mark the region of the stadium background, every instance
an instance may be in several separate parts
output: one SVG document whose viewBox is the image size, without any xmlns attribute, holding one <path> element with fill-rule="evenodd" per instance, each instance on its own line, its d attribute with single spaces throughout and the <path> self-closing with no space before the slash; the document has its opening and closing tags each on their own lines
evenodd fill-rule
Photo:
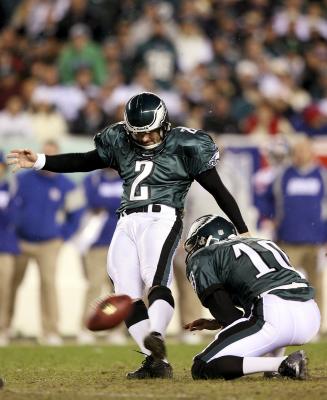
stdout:
<svg viewBox="0 0 327 400">
<path fill-rule="evenodd" d="M 153 91 L 164 97 L 174 123 L 195 128 L 203 128 L 210 132 L 224 151 L 236 154 L 231 165 L 236 171 L 241 171 L 248 198 L 238 199 L 245 218 L 253 232 L 256 228 L 256 212 L 247 206 L 251 198 L 251 178 L 262 162 L 265 150 L 277 135 L 290 142 L 300 133 L 305 133 L 313 138 L 317 155 L 323 163 L 327 165 L 327 76 L 325 67 L 327 58 L 327 1 L 290 0 L 286 1 L 252 0 L 245 1 L 227 0 L 171 1 L 59 0 L 54 1 L 44 0 L 11 1 L 2 0 L 0 6 L 0 147 L 5 151 L 17 146 L 39 148 L 42 141 L 50 138 L 60 141 L 61 151 L 84 151 L 92 148 L 92 135 L 106 123 L 120 120 L 123 105 L 130 96 L 142 90 Z M 73 247 L 67 243 L 59 260 L 58 281 L 62 335 L 74 335 L 78 328 L 85 286 L 78 257 Z M 33 336 L 39 333 L 38 275 L 32 263 L 26 278 L 19 292 L 13 330 L 24 335 Z M 321 264 L 326 289 L 327 280 L 325 255 L 322 251 Z M 73 50 L 79 40 L 87 42 L 78 57 Z M 176 330 L 176 316 L 170 327 L 171 334 Z M 72 178 L 79 182 L 82 175 L 76 174 Z"/>
</svg>

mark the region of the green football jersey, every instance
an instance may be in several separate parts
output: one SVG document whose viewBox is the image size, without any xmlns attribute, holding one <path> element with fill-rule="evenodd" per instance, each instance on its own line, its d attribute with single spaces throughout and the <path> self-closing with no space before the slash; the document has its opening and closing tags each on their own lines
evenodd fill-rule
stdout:
<svg viewBox="0 0 327 400">
<path fill-rule="evenodd" d="M 95 143 L 97 151 L 108 167 L 116 169 L 123 180 L 123 194 L 121 204 L 118 211 L 156 203 L 170 206 L 179 209 L 183 208 L 186 195 L 192 182 L 197 175 L 215 166 L 219 157 L 218 149 L 211 138 L 204 132 L 182 127 L 176 127 L 169 132 L 164 142 L 153 152 L 145 150 L 135 145 L 126 133 L 123 123 L 118 123 L 107 128 L 95 136 Z"/>
<path fill-rule="evenodd" d="M 196 252 L 187 259 L 187 276 L 201 300 L 214 291 L 217 287 L 222 285 L 239 304 L 246 309 L 250 307 L 254 300 L 267 291 L 289 300 L 304 301 L 314 298 L 314 289 L 310 287 L 305 278 L 290 265 L 287 255 L 273 242 L 268 240 L 252 238 L 237 238 L 225 241 L 203 248 Z"/>
</svg>

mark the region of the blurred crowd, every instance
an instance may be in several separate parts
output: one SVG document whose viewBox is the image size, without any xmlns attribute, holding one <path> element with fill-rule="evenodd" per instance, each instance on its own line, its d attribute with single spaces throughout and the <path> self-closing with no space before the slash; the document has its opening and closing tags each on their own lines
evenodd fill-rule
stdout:
<svg viewBox="0 0 327 400">
<path fill-rule="evenodd" d="M 327 134 L 327 74 L 325 66 L 327 59 L 327 1 L 286 0 L 282 1 L 260 0 L 96 0 L 3 0 L 0 5 L 0 115 L 0 137 L 9 136 L 33 137 L 40 140 L 55 139 L 70 132 L 81 135 L 92 135 L 107 124 L 121 119 L 123 106 L 130 96 L 141 91 L 152 91 L 162 96 L 167 104 L 171 118 L 176 124 L 199 128 L 218 134 L 231 133 L 264 136 L 279 134 L 290 136 L 300 132 L 311 136 Z"/>
</svg>

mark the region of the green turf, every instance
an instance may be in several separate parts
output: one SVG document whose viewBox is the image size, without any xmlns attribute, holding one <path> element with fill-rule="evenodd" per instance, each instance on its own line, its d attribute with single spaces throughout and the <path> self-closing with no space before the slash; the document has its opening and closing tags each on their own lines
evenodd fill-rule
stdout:
<svg viewBox="0 0 327 400">
<path fill-rule="evenodd" d="M 0 392 L 0 399 L 11 400 L 22 399 L 27 400 L 52 399 L 76 400 L 97 399 L 191 399 L 198 400 L 202 399 L 245 400 L 284 400 L 308 400 L 327 399 L 327 343 L 323 342 L 304 346 L 310 360 L 310 379 L 306 381 L 276 380 L 270 381 L 264 380 L 259 374 L 233 381 L 192 381 L 189 373 L 192 357 L 202 348 L 199 346 L 169 345 L 169 358 L 174 367 L 175 378 L 171 381 L 158 380 L 136 381 L 128 381 L 124 378 L 126 372 L 138 366 L 142 358 L 139 354 L 134 351 L 134 346 L 115 347 L 111 346 L 99 346 L 89 347 L 67 346 L 56 348 L 18 345 L 0 349 L 0 375 L 6 379 L 6 385 Z"/>
</svg>

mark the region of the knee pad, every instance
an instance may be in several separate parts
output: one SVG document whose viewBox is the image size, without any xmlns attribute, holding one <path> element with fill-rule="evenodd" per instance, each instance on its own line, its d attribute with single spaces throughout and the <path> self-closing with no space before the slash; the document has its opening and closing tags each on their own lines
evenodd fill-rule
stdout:
<svg viewBox="0 0 327 400">
<path fill-rule="evenodd" d="M 205 374 L 206 364 L 203 360 L 195 358 L 191 369 L 191 374 L 193 379 L 196 380 L 204 379 L 208 379 L 206 375 Z"/>
<path fill-rule="evenodd" d="M 125 321 L 126 327 L 128 328 L 133 325 L 143 320 L 145 320 L 149 318 L 147 308 L 145 304 L 142 300 L 139 300 L 133 303 L 133 309 L 130 315 Z"/>
<path fill-rule="evenodd" d="M 160 299 L 165 301 L 169 304 L 174 308 L 174 300 L 171 291 L 168 287 L 164 286 L 155 286 L 150 289 L 148 294 L 149 306 L 155 301 Z"/>
</svg>

